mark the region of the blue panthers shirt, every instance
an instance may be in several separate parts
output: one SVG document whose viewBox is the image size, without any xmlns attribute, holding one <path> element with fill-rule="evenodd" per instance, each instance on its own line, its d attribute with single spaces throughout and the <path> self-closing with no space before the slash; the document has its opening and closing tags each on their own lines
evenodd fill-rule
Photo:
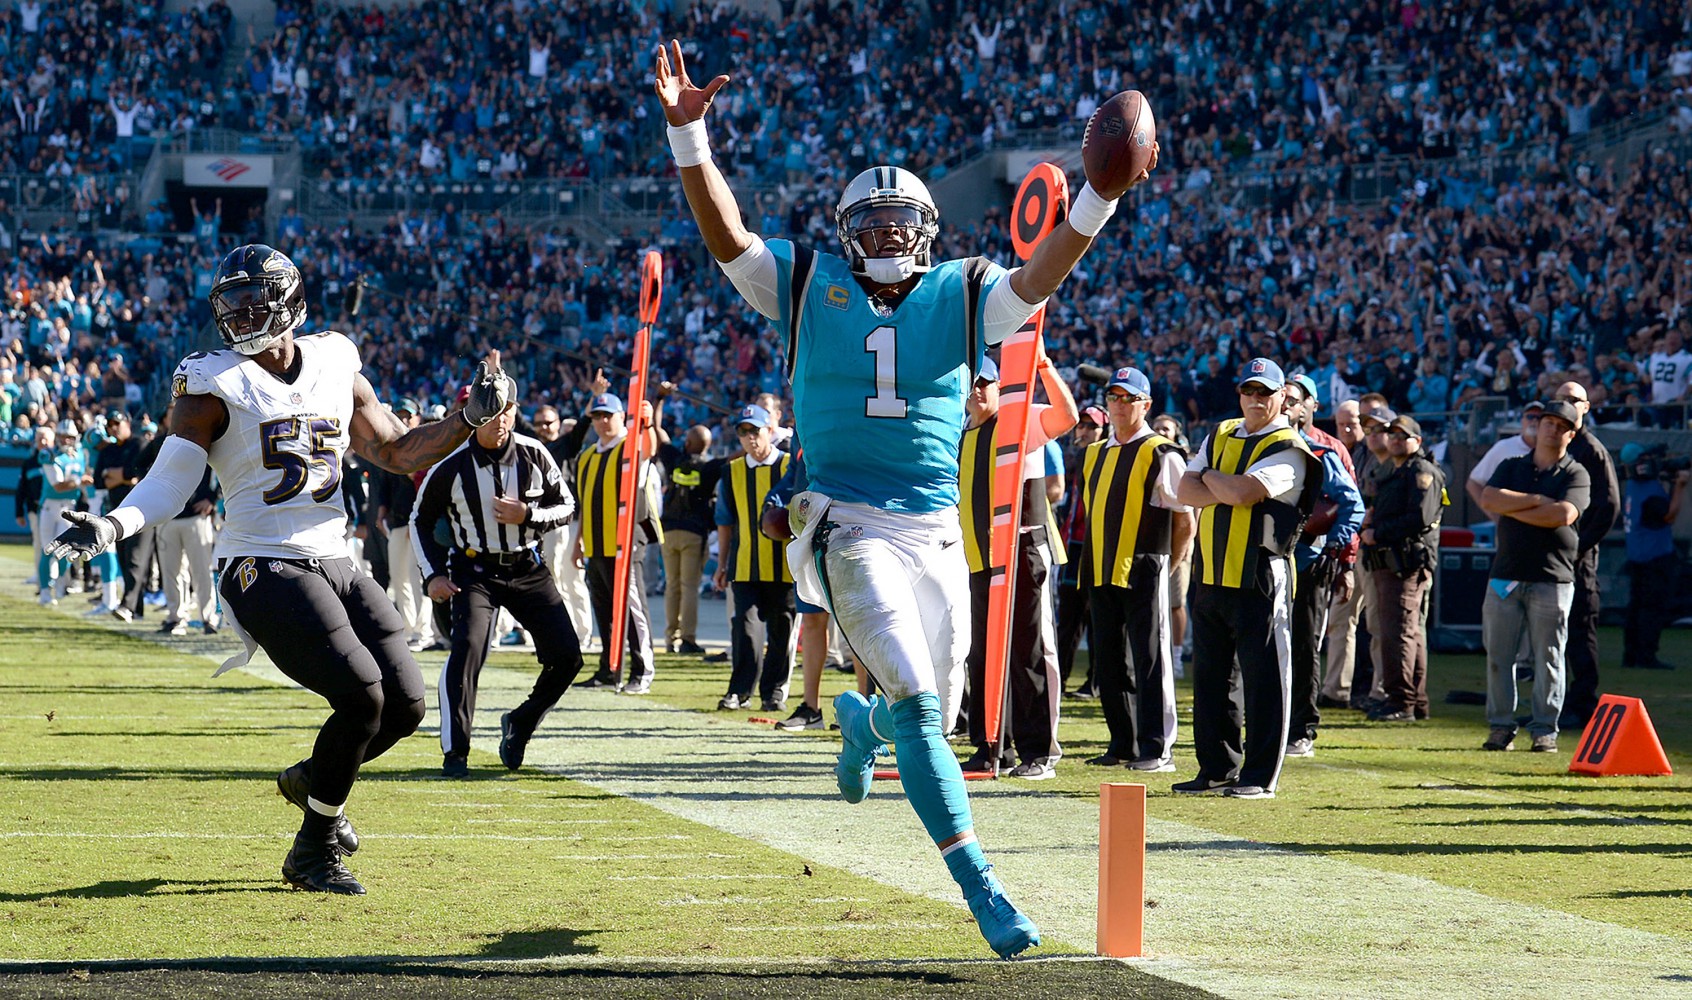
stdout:
<svg viewBox="0 0 1692 1000">
<path fill-rule="evenodd" d="M 837 500 L 892 510 L 927 513 L 955 506 L 958 501 L 958 461 L 967 392 L 985 351 L 981 310 L 988 291 L 1009 272 L 981 257 L 937 264 L 889 314 L 881 315 L 841 257 L 812 251 L 782 239 L 767 243 L 778 264 L 780 308 L 776 324 L 785 338 L 787 371 L 793 387 L 796 430 L 803 437 L 810 487 Z"/>
<path fill-rule="evenodd" d="M 87 466 L 80 449 L 74 453 L 56 452 L 49 463 L 57 468 L 59 477 L 67 483 L 63 489 L 56 489 L 50 480 L 43 478 L 42 493 L 44 499 L 53 500 L 74 499 L 82 493 L 81 479 L 86 474 Z"/>
</svg>

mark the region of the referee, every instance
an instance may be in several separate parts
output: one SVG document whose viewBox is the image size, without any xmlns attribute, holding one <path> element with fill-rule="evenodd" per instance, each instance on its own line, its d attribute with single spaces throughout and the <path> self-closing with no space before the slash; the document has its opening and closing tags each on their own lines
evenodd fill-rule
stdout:
<svg viewBox="0 0 1692 1000">
<path fill-rule="evenodd" d="M 578 638 L 552 575 L 536 548 L 542 535 L 567 523 L 576 506 L 556 462 L 538 439 L 512 433 L 517 413 L 513 405 L 482 426 L 470 438 L 430 470 L 419 491 L 411 522 L 411 539 L 429 598 L 452 603 L 451 651 L 439 685 L 444 777 L 465 777 L 479 675 L 488 654 L 499 609 L 504 608 L 534 637 L 541 672 L 527 700 L 501 718 L 500 760 L 512 771 L 521 766 L 529 737 L 579 673 L 583 662 Z M 444 517 L 450 525 L 451 551 L 436 540 L 435 526 Z"/>
<path fill-rule="evenodd" d="M 1193 729 L 1199 772 L 1195 779 L 1173 785 L 1171 790 L 1189 794 L 1216 791 L 1238 799 L 1273 799 L 1286 748 L 1291 694 L 1291 555 L 1303 522 L 1308 518 L 1323 481 L 1321 465 L 1283 415 L 1285 377 L 1275 361 L 1257 357 L 1246 364 L 1237 386 L 1243 418 L 1223 421 L 1196 452 L 1178 488 L 1180 501 L 1201 510 L 1192 612 L 1195 639 Z M 1247 741 L 1241 741 L 1242 707 Z"/>
<path fill-rule="evenodd" d="M 1193 532 L 1192 512 L 1176 498 L 1185 463 L 1175 443 L 1152 432 L 1144 420 L 1151 406 L 1151 381 L 1135 367 L 1118 368 L 1105 389 L 1111 431 L 1107 440 L 1092 444 L 1085 452 L 1081 482 L 1087 537 L 1084 582 L 1091 590 L 1094 675 L 1110 737 L 1108 750 L 1086 763 L 1152 772 L 1173 772 L 1172 752 L 1175 736 L 1174 656 L 1179 644 L 1170 623 L 1171 553 L 1187 553 Z"/>
</svg>

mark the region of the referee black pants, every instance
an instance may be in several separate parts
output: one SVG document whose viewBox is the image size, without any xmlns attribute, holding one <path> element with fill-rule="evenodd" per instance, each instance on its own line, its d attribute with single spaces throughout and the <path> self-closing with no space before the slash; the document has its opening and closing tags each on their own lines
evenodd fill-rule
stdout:
<svg viewBox="0 0 1692 1000">
<path fill-rule="evenodd" d="M 627 650 L 622 678 L 626 685 L 636 686 L 649 682 L 653 671 L 651 638 L 644 582 L 645 542 L 633 546 L 628 586 L 626 634 L 625 639 Z M 596 678 L 603 680 L 611 679 L 609 651 L 612 632 L 612 605 L 615 559 L 609 556 L 587 557 L 585 575 L 590 601 L 601 639 L 601 659 Z"/>
<path fill-rule="evenodd" d="M 1005 689 L 1008 700 L 1009 743 L 1019 761 L 1028 762 L 1042 757 L 1057 758 L 1062 754 L 1056 735 L 1061 691 L 1051 634 L 1048 581 L 1049 572 L 1045 530 L 1038 528 L 1018 534 L 1018 563 L 1010 617 L 1009 666 Z M 972 629 L 971 646 L 966 662 L 968 690 L 967 706 L 969 739 L 979 749 L 999 740 L 1000 734 L 985 732 L 986 646 L 990 573 L 970 573 Z"/>
<path fill-rule="evenodd" d="M 1259 583 L 1238 589 L 1198 583 L 1191 602 L 1194 642 L 1193 734 L 1200 778 L 1274 789 L 1281 770 L 1288 733 L 1291 677 L 1291 606 L 1289 560 L 1259 552 Z"/>
<path fill-rule="evenodd" d="M 730 631 L 732 665 L 728 692 L 749 699 L 755 685 L 763 702 L 773 702 L 785 699 L 791 672 L 792 633 L 796 613 L 795 590 L 793 583 L 778 581 L 736 581 L 731 584 L 734 610 Z M 754 611 L 765 626 L 765 647 L 761 659 L 752 639 L 749 619 Z"/>
<path fill-rule="evenodd" d="M 504 608 L 532 636 L 541 669 L 531 693 L 511 714 L 515 729 L 532 732 L 580 672 L 583 662 L 578 638 L 549 570 L 537 557 L 508 568 L 494 563 L 468 559 L 455 552 L 450 563 L 450 579 L 460 590 L 452 599 L 452 649 L 440 679 L 441 745 L 445 755 L 468 755 L 480 672 L 486 662 L 499 609 Z"/>
<path fill-rule="evenodd" d="M 1108 584 L 1091 588 L 1093 640 L 1092 657 L 1096 689 L 1110 734 L 1108 753 L 1124 761 L 1162 758 L 1171 754 L 1174 718 L 1172 629 L 1170 623 L 1168 555 L 1134 555 L 1126 588 Z"/>
<path fill-rule="evenodd" d="M 226 560 L 218 577 L 223 606 L 242 630 L 260 645 L 284 675 L 327 699 L 333 711 L 319 731 L 313 748 L 310 795 L 326 805 L 345 804 L 362 762 L 374 759 L 417 729 L 425 713 L 423 681 L 417 665 L 404 641 L 404 622 L 388 596 L 347 558 L 317 560 L 245 557 Z"/>
</svg>

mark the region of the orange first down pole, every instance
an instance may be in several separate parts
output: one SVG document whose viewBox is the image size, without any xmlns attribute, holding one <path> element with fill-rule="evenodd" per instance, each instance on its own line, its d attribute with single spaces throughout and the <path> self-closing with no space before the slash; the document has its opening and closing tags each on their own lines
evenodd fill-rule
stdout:
<svg viewBox="0 0 1692 1000">
<path fill-rule="evenodd" d="M 1096 950 L 1098 955 L 1117 958 L 1133 958 L 1142 956 L 1145 876 L 1146 815 L 1146 786 L 1142 784 L 1106 783 L 1101 785 L 1100 803 L 1099 877 Z"/>
</svg>

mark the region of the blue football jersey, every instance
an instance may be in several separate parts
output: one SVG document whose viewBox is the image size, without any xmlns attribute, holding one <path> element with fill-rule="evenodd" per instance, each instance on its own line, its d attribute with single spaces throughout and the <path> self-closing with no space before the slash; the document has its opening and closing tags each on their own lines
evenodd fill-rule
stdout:
<svg viewBox="0 0 1692 1000">
<path fill-rule="evenodd" d="M 981 309 L 988 291 L 1009 272 L 980 256 L 937 264 L 888 315 L 880 314 L 841 257 L 812 251 L 781 239 L 767 243 L 778 264 L 780 313 L 776 323 L 785 338 L 787 373 L 793 387 L 796 430 L 803 438 L 810 487 L 832 498 L 888 510 L 931 512 L 957 505 L 959 448 L 965 417 L 964 401 L 985 351 Z"/>
</svg>

